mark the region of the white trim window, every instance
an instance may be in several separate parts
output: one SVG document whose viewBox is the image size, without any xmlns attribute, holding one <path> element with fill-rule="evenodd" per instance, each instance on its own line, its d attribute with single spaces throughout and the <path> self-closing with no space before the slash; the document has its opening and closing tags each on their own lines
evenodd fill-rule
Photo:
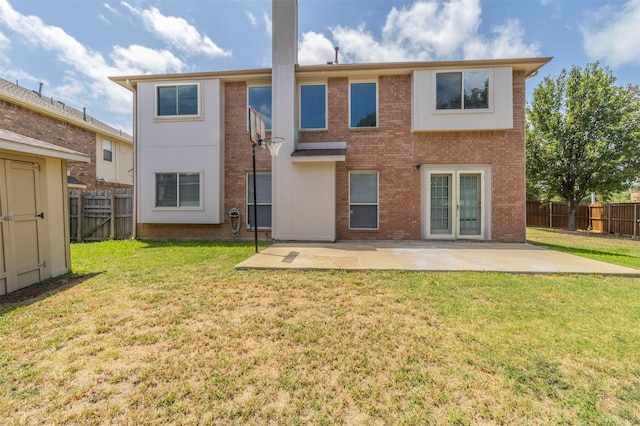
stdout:
<svg viewBox="0 0 640 426">
<path fill-rule="evenodd" d="M 258 229 L 267 229 L 272 227 L 272 177 L 270 171 L 258 171 L 256 174 L 256 182 L 257 190 L 256 194 L 257 202 L 257 217 Z M 254 219 L 254 204 L 253 181 L 253 172 L 247 172 L 247 202 L 246 217 L 247 229 L 253 229 Z"/>
<path fill-rule="evenodd" d="M 378 104 L 377 81 L 360 81 L 349 83 L 349 128 L 376 128 L 378 125 Z"/>
<path fill-rule="evenodd" d="M 264 86 L 248 86 L 247 91 L 247 103 L 248 101 L 247 110 L 250 105 L 257 110 L 264 119 L 265 123 L 265 130 L 271 130 L 272 126 L 272 88 L 269 84 Z M 249 129 L 249 124 L 247 120 L 247 129 Z"/>
<path fill-rule="evenodd" d="M 300 130 L 327 130 L 327 85 L 322 83 L 315 84 L 301 84 L 299 88 L 300 122 Z"/>
<path fill-rule="evenodd" d="M 181 84 L 168 84 L 156 85 L 155 96 L 156 94 L 156 118 L 185 117 L 196 117 L 200 116 L 200 83 L 183 83 Z"/>
<path fill-rule="evenodd" d="M 155 173 L 155 207 L 160 208 L 183 209 L 201 209 L 202 205 L 202 172 L 174 172 L 166 173 L 162 173 Z"/>
<path fill-rule="evenodd" d="M 378 171 L 349 171 L 349 229 L 378 229 L 379 218 L 378 179 Z"/>
<path fill-rule="evenodd" d="M 476 70 L 472 71 L 456 71 L 438 72 L 435 74 L 436 96 L 436 110 L 486 110 L 490 109 L 491 72 L 488 70 Z"/>
<path fill-rule="evenodd" d="M 110 162 L 114 161 L 113 160 L 113 152 L 112 141 L 104 139 L 103 138 L 102 145 L 103 157 L 103 161 Z"/>
</svg>

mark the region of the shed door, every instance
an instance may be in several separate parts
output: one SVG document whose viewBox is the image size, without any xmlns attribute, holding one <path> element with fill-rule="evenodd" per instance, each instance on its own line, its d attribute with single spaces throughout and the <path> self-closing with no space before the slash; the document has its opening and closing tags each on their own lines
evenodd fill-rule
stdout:
<svg viewBox="0 0 640 426">
<path fill-rule="evenodd" d="M 1 253 L 3 259 L 0 263 L 0 293 L 4 292 L 9 293 L 44 279 L 44 269 L 43 248 L 40 241 L 41 237 L 41 224 L 44 217 L 40 199 L 39 175 L 41 167 L 37 163 L 8 160 L 0 160 L 0 176 L 4 177 L 0 184 L 0 209 L 2 217 L 1 234 L 3 247 Z"/>
</svg>

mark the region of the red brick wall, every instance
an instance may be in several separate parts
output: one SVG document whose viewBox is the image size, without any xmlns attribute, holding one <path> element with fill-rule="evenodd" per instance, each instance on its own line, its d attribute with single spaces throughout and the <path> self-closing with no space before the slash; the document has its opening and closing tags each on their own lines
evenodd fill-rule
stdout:
<svg viewBox="0 0 640 426">
<path fill-rule="evenodd" d="M 130 185 L 122 185 L 110 183 L 104 183 L 96 181 L 96 134 L 64 121 L 59 120 L 3 100 L 0 104 L 0 127 L 6 130 L 56 145 L 68 148 L 89 155 L 91 159 L 91 163 L 68 163 L 68 169 L 72 175 L 87 185 L 87 189 L 110 189 L 120 187 L 130 187 Z"/>
<path fill-rule="evenodd" d="M 499 241 L 525 241 L 525 163 L 524 120 L 525 90 L 524 73 L 514 73 L 514 129 L 505 131 L 449 132 L 429 132 L 411 133 L 411 76 L 381 76 L 378 81 L 379 101 L 377 129 L 348 129 L 348 78 L 330 79 L 328 83 L 329 111 L 329 131 L 301 132 L 299 142 L 347 141 L 346 161 L 337 163 L 337 195 L 336 210 L 338 239 L 420 239 L 422 234 L 421 209 L 421 172 L 414 168 L 415 164 L 470 165 L 482 164 L 491 166 L 491 239 Z M 349 230 L 348 176 L 350 170 L 377 170 L 379 174 L 379 230 Z"/>
<path fill-rule="evenodd" d="M 380 77 L 378 81 L 379 104 L 378 113 L 378 129 L 348 129 L 348 78 L 331 78 L 328 82 L 328 130 L 300 132 L 298 142 L 330 142 L 345 141 L 347 145 L 346 161 L 336 163 L 336 211 L 338 239 L 402 239 L 413 240 L 421 238 L 421 172 L 413 168 L 417 163 L 451 165 L 478 164 L 491 165 L 491 214 L 492 241 L 525 241 L 525 153 L 524 130 L 525 78 L 523 73 L 517 71 L 514 75 L 514 129 L 505 131 L 447 132 L 429 132 L 411 133 L 411 76 L 407 75 Z M 241 227 L 238 236 L 231 235 L 228 215 L 223 225 L 138 225 L 138 233 L 141 237 L 180 239 L 253 239 L 253 231 L 246 231 L 246 173 L 251 170 L 251 147 L 246 126 L 246 83 L 227 83 L 224 90 L 225 98 L 225 212 L 236 206 L 241 212 Z M 349 230 L 348 176 L 350 170 L 377 170 L 379 174 L 379 230 Z M 268 151 L 256 149 L 257 170 L 271 170 L 271 160 Z M 260 238 L 270 237 L 270 232 L 260 231 Z"/>
</svg>

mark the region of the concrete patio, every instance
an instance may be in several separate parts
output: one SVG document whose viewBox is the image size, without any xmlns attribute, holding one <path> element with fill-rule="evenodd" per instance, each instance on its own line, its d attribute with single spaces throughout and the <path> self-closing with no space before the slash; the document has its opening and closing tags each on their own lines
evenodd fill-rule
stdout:
<svg viewBox="0 0 640 426">
<path fill-rule="evenodd" d="M 358 271 L 365 270 L 452 271 L 487 271 L 517 273 L 533 273 L 538 274 L 553 273 L 601 274 L 628 276 L 640 276 L 639 270 L 588 259 L 528 244 L 515 244 L 476 242 L 377 241 L 358 241 L 353 242 L 319 243 L 276 243 L 237 265 L 235 269 L 279 269 L 324 270 L 334 269 Z"/>
</svg>

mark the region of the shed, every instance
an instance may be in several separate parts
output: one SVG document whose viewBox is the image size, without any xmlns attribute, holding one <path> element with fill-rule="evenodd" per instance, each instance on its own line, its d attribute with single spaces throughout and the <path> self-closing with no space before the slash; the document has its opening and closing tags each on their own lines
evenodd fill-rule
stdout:
<svg viewBox="0 0 640 426">
<path fill-rule="evenodd" d="M 71 270 L 68 211 L 67 176 L 67 162 L 90 162 L 89 156 L 69 149 L 0 129 L 0 295 L 12 292 L 48 278 L 63 274 Z"/>
</svg>

